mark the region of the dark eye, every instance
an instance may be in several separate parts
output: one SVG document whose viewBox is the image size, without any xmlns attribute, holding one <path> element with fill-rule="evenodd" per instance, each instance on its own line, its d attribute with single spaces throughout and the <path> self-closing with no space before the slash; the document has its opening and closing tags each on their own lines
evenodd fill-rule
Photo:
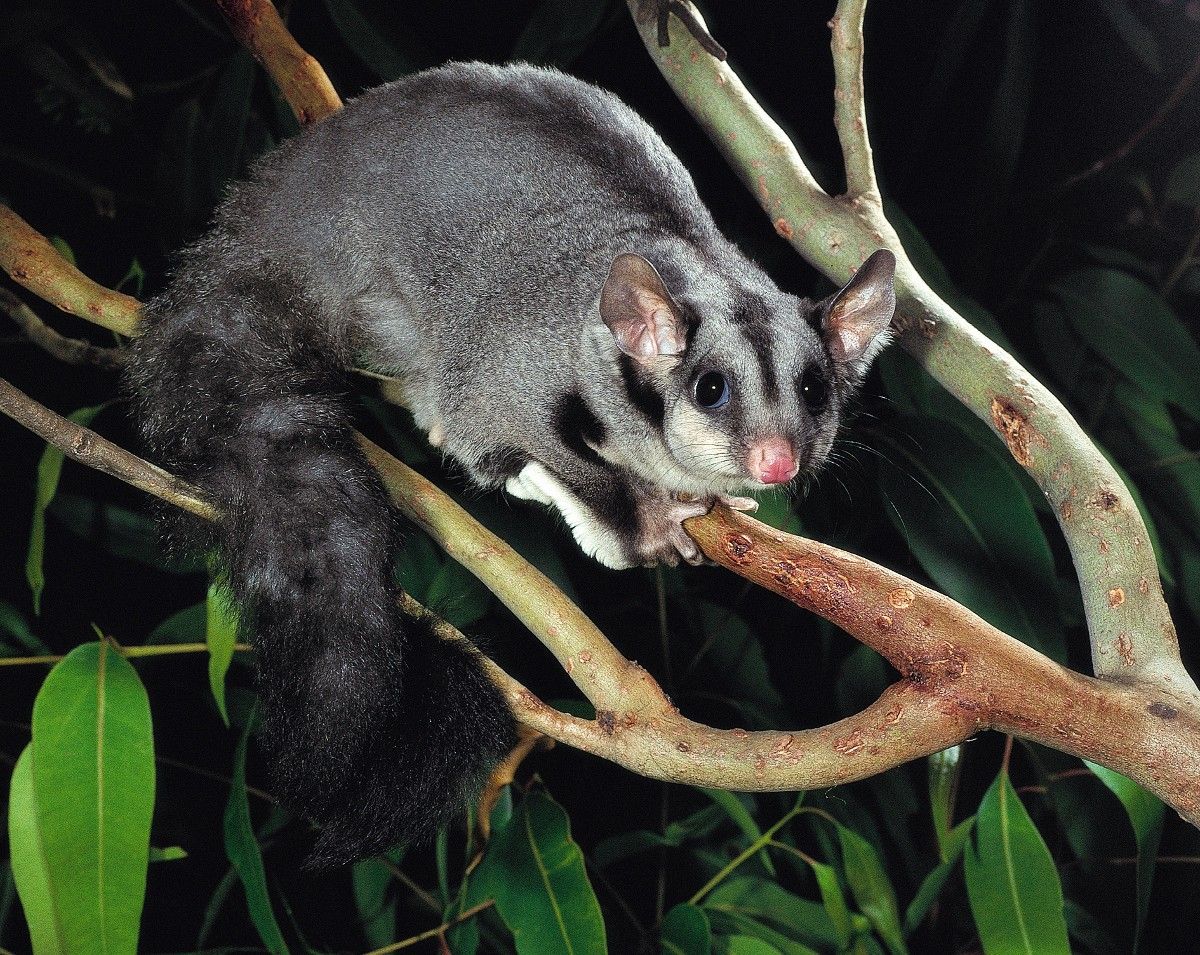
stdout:
<svg viewBox="0 0 1200 955">
<path fill-rule="evenodd" d="M 731 396 L 730 386 L 725 376 L 718 372 L 710 371 L 700 375 L 696 380 L 694 386 L 694 396 L 697 404 L 703 408 L 710 409 L 719 408 L 727 404 Z"/>
<path fill-rule="evenodd" d="M 814 366 L 808 368 L 802 375 L 800 385 L 800 393 L 810 413 L 816 414 L 824 410 L 828 403 L 829 397 L 829 388 L 824 373 Z"/>
</svg>

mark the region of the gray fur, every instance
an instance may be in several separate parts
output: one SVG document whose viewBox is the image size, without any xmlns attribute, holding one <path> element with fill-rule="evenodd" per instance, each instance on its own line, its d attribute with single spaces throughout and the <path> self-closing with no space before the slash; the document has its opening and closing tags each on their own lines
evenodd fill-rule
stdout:
<svg viewBox="0 0 1200 955">
<path fill-rule="evenodd" d="M 211 233 L 186 252 L 169 291 L 147 305 L 147 327 L 129 374 L 144 433 L 156 454 L 210 491 L 230 516 L 215 539 L 260 651 L 267 742 L 276 749 L 276 779 L 285 799 L 326 826 L 323 859 L 345 859 L 442 824 L 512 738 L 500 701 L 470 657 L 438 648 L 472 705 L 434 680 L 430 642 L 394 614 L 387 510 L 381 489 L 354 446 L 340 369 L 356 364 L 400 379 L 417 421 L 480 484 L 559 507 L 585 549 L 613 567 L 700 557 L 680 525 L 721 495 L 756 486 L 744 463 L 753 443 L 778 435 L 790 441 L 803 468 L 816 469 L 828 453 L 846 400 L 870 358 L 835 363 L 821 334 L 831 305 L 788 296 L 720 234 L 683 167 L 651 128 L 612 95 L 556 71 L 477 64 L 448 65 L 373 90 L 263 159 L 218 211 Z M 687 347 L 646 361 L 623 354 L 598 310 L 606 276 L 622 252 L 644 257 L 665 287 Z M 731 379 L 734 396 L 725 409 L 705 411 L 692 399 L 696 376 L 714 368 Z M 866 270 L 869 302 L 890 302 L 891 258 Z M 827 383 L 828 400 L 817 407 L 797 390 L 806 372 Z M 876 303 L 859 331 L 869 342 L 892 316 Z M 379 807 L 440 793 L 445 807 L 385 810 Z M 400 778 L 425 766 L 445 776 L 417 785 Z M 623 288 L 610 301 L 639 302 L 637 289 Z M 402 650 L 424 653 L 425 667 L 403 662 Z M 417 713 L 427 730 L 394 727 Z M 699 504 L 676 501 L 675 491 L 701 496 Z"/>
</svg>

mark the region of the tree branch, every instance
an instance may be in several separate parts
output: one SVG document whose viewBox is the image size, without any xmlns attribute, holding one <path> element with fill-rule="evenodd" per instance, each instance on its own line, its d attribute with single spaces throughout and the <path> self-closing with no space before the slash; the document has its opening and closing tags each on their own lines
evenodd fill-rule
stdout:
<svg viewBox="0 0 1200 955">
<path fill-rule="evenodd" d="M 827 727 L 790 732 L 711 729 L 682 717 L 646 672 L 622 657 L 585 616 L 544 578 L 428 482 L 364 438 L 363 451 L 378 466 L 397 504 L 520 615 L 558 658 L 571 677 L 598 704 L 596 720 L 579 719 L 551 708 L 489 661 L 486 665 L 522 723 L 539 732 L 654 778 L 730 789 L 783 790 L 819 788 L 868 776 L 960 742 L 982 728 L 998 728 L 1101 763 L 1137 780 L 1177 808 L 1187 819 L 1200 824 L 1200 731 L 1194 687 L 1171 651 L 1153 659 L 1154 640 L 1138 640 L 1139 656 L 1118 673 L 1144 677 L 1138 686 L 1080 676 L 1005 635 L 953 601 L 862 558 L 773 530 L 722 508 L 686 524 L 709 557 L 834 622 L 887 656 L 903 676 L 862 712 Z M 802 248 L 824 249 L 828 268 L 847 271 L 887 234 L 898 251 L 890 226 L 864 211 L 865 203 L 832 199 L 820 190 L 788 141 L 723 65 L 715 81 L 708 55 L 679 56 L 680 31 L 676 30 L 663 69 L 691 93 L 693 106 L 713 122 L 728 153 L 747 158 L 742 174 L 759 182 L 763 204 L 786 213 L 828 211 L 797 229 L 798 218 L 777 220 L 777 228 Z M 975 366 L 961 353 L 972 346 L 986 357 L 974 357 L 988 383 L 1012 372 L 1004 391 L 984 392 L 973 407 L 990 413 L 1016 455 L 1037 476 L 1052 458 L 1047 433 L 1066 440 L 1067 464 L 1084 474 L 1094 452 L 1069 417 L 1038 404 L 1042 393 L 1013 362 L 928 292 L 905 260 L 906 308 L 919 318 L 916 353 L 932 371 L 967 375 Z M 209 517 L 215 512 L 188 486 L 6 387 L 0 389 L 0 408 L 81 461 Z M 39 286 L 55 301 L 83 278 L 52 251 L 43 261 Z M 1115 505 L 1100 499 L 1111 541 L 1119 545 L 1141 525 L 1114 490 Z M 12 236 L 41 238 L 18 219 L 19 229 L 0 229 L 0 263 L 13 262 Z M 1020 392 L 1019 420 L 995 411 L 990 402 Z M 120 320 L 135 329 L 137 303 L 122 295 Z M 642 33 L 656 42 L 653 17 Z M 1057 429 L 1032 431 L 1046 417 Z M 462 637 L 441 621 L 443 636 Z"/>
<path fill-rule="evenodd" d="M 92 365 L 110 370 L 119 370 L 124 364 L 125 355 L 120 349 L 100 347 L 80 339 L 68 338 L 45 324 L 31 308 L 16 295 L 4 288 L 0 288 L 0 309 L 7 313 L 29 341 L 61 361 L 75 365 Z"/>
<path fill-rule="evenodd" d="M 1069 546 L 1079 576 L 1096 674 L 1124 681 L 1153 681 L 1177 693 L 1200 698 L 1196 686 L 1180 662 L 1176 633 L 1165 603 L 1146 527 L 1124 483 L 1064 407 L 1011 356 L 980 333 L 929 288 L 903 252 L 899 238 L 879 207 L 855 194 L 839 200 L 824 193 L 783 131 L 758 105 L 729 65 L 709 57 L 684 28 L 672 27 L 670 47 L 660 50 L 655 29 L 639 17 L 639 0 L 628 0 L 644 43 L 665 78 L 758 199 L 781 235 L 829 278 L 841 285 L 875 247 L 886 246 L 897 254 L 897 287 L 901 341 L 932 377 L 983 420 L 1003 439 L 1013 456 L 1037 482 L 1053 506 Z M 840 78 L 857 76 L 861 47 L 838 42 L 844 32 L 835 29 L 833 53 Z M 845 115 L 862 117 L 861 88 L 843 89 Z M 865 124 L 861 144 L 844 137 L 848 163 L 857 167 L 865 155 Z M 861 8 L 862 0 L 843 0 L 838 19 L 854 20 L 846 11 Z"/>
<path fill-rule="evenodd" d="M 288 30 L 270 0 L 216 0 L 216 5 L 226 20 L 234 37 L 249 50 L 268 72 L 289 104 L 301 125 L 309 125 L 341 109 L 341 100 L 321 65 L 299 46 Z"/>
<path fill-rule="evenodd" d="M 136 323 L 137 301 L 131 297 L 98 285 L 65 260 L 47 240 L 7 207 L 0 204 L 0 267 L 15 281 L 62 310 L 124 335 L 131 335 Z"/>
<path fill-rule="evenodd" d="M 832 32 L 833 61 L 835 71 L 834 120 L 844 159 L 847 198 L 867 201 L 881 210 L 881 201 L 866 122 L 863 65 L 863 28 L 867 0 L 841 0 L 829 25 Z"/>
</svg>

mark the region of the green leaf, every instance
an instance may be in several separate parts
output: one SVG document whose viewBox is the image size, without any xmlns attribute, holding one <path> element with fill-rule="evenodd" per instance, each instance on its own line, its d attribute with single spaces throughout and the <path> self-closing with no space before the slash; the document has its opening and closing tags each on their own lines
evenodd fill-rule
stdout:
<svg viewBox="0 0 1200 955">
<path fill-rule="evenodd" d="M 25 567 L 27 580 L 31 589 L 35 613 L 40 615 L 40 602 L 45 583 L 43 564 L 45 545 L 45 512 L 55 497 L 65 457 L 64 451 L 48 444 L 41 456 L 37 469 L 37 480 L 30 538 Z M 75 423 L 86 427 L 106 405 L 102 404 L 78 409 L 67 417 Z"/>
<path fill-rule="evenodd" d="M 761 492 L 755 495 L 759 507 L 754 513 L 755 519 L 779 530 L 796 535 L 804 535 L 804 528 L 793 507 L 790 495 L 784 492 L 775 490 Z"/>
<path fill-rule="evenodd" d="M 713 911 L 710 916 L 714 934 L 714 948 L 718 951 L 743 951 L 750 952 L 769 951 L 785 955 L 816 955 L 815 950 L 757 919 L 731 912 Z M 761 949 L 754 946 L 767 946 Z"/>
<path fill-rule="evenodd" d="M 161 862 L 176 861 L 184 859 L 188 857 L 188 853 L 180 846 L 175 846 L 157 847 L 151 846 L 149 850 L 149 862 Z"/>
<path fill-rule="evenodd" d="M 1093 955 L 1127 955 L 1129 949 L 1118 944 L 1106 927 L 1094 916 L 1068 898 L 1065 904 L 1065 914 L 1070 937 L 1081 944 L 1084 950 Z"/>
<path fill-rule="evenodd" d="M 162 621 L 150 634 L 147 643 L 190 643 L 202 641 L 207 627 L 208 599 L 179 611 Z"/>
<path fill-rule="evenodd" d="M 245 765 L 248 740 L 255 721 L 251 719 L 240 737 L 235 754 L 232 779 L 224 817 L 224 842 L 227 856 L 238 873 L 244 888 L 251 919 L 264 945 L 272 955 L 286 955 L 288 949 L 280 930 L 271 905 L 262 856 L 252 825 L 245 781 Z"/>
<path fill-rule="evenodd" d="M 362 930 L 371 949 L 380 948 L 395 940 L 397 909 L 396 895 L 392 890 L 394 877 L 389 867 L 381 860 L 372 858 L 364 860 L 354 865 L 352 872 L 352 883 L 355 902 L 362 924 Z"/>
<path fill-rule="evenodd" d="M 119 292 L 125 285 L 131 282 L 133 283 L 133 296 L 140 299 L 143 295 L 146 273 L 136 255 L 132 260 L 129 268 L 124 276 L 114 287 Z"/>
<path fill-rule="evenodd" d="M 1057 614 L 1057 579 L 1047 538 L 1024 487 L 1001 458 L 999 447 L 980 444 L 947 422 L 944 427 L 924 429 L 919 438 L 919 451 L 904 440 L 889 440 L 898 466 L 880 469 L 880 486 L 889 503 L 888 513 L 922 567 L 940 589 L 1001 629 L 1057 660 L 1065 660 L 1065 636 Z"/>
<path fill-rule="evenodd" d="M 734 935 L 723 939 L 720 948 L 722 955 L 782 955 L 781 950 L 764 941 L 751 936 L 741 935 Z"/>
<path fill-rule="evenodd" d="M 519 37 L 510 55 L 510 59 L 563 68 L 569 67 L 590 44 L 605 22 L 609 8 L 608 0 L 541 0 Z"/>
<path fill-rule="evenodd" d="M 838 936 L 828 913 L 822 905 L 790 893 L 775 882 L 751 876 L 735 876 L 724 881 L 707 896 L 703 907 L 711 914 L 716 912 L 767 921 L 801 942 L 819 949 L 836 949 Z"/>
<path fill-rule="evenodd" d="M 911 936 L 924 920 L 930 909 L 940 894 L 964 849 L 968 837 L 974 826 L 975 817 L 970 817 L 948 832 L 944 841 L 940 845 L 940 850 L 943 854 L 943 861 L 927 874 L 912 901 L 906 910 L 904 924 L 905 937 Z"/>
<path fill-rule="evenodd" d="M 1144 928 L 1153 881 L 1164 816 L 1164 805 L 1158 798 L 1127 778 L 1105 767 L 1085 760 L 1085 764 L 1107 788 L 1113 792 L 1124 806 L 1135 836 L 1138 849 L 1137 862 L 1137 888 L 1135 940 L 1135 953 Z"/>
<path fill-rule="evenodd" d="M 455 560 L 447 558 L 435 574 L 425 595 L 425 605 L 456 627 L 461 629 L 477 622 L 487 614 L 491 600 L 490 593 L 474 575 Z"/>
<path fill-rule="evenodd" d="M 984 797 L 977 814 L 974 838 L 967 843 L 965 871 L 969 900 L 984 951 L 988 955 L 1014 953 L 1033 955 L 1070 955 L 1060 879 L 1048 849 L 1005 774 L 1002 770 Z"/>
<path fill-rule="evenodd" d="M 846 879 L 859 908 L 894 955 L 902 955 L 907 952 L 900 923 L 898 905 L 893 888 L 874 848 L 870 843 L 848 827 L 838 824 L 837 831 L 841 845 Z"/>
<path fill-rule="evenodd" d="M 238 614 L 227 591 L 214 581 L 207 591 L 205 637 L 209 653 L 208 670 L 211 691 L 222 720 L 229 727 L 225 695 L 225 679 L 233 655 L 238 627 Z"/>
<path fill-rule="evenodd" d="M 62 918 L 52 892 L 32 775 L 32 744 L 28 744 L 22 752 L 13 770 L 10 786 L 8 828 L 12 872 L 21 902 L 33 949 L 39 955 L 56 955 L 66 951 Z"/>
<path fill-rule="evenodd" d="M 1097 5 L 1126 45 L 1146 70 L 1154 74 L 1159 74 L 1163 70 L 1157 42 L 1153 33 L 1134 13 L 1128 0 L 1096 0 Z"/>
<path fill-rule="evenodd" d="M 32 779 L 49 883 L 61 919 L 63 944 L 67 951 L 92 951 L 100 939 L 106 952 L 135 952 L 145 888 L 155 787 L 153 736 L 147 694 L 132 666 L 106 643 L 89 643 L 76 648 L 50 672 L 34 703 L 32 735 Z"/>
<path fill-rule="evenodd" d="M 777 725 L 787 719 L 787 709 L 782 697 L 773 684 L 759 637 L 739 615 L 720 605 L 706 601 L 696 601 L 695 608 L 707 653 L 697 658 L 697 672 L 701 674 L 706 690 L 716 686 L 738 702 L 754 704 L 761 709 L 762 719 Z"/>
<path fill-rule="evenodd" d="M 942 863 L 950 859 L 948 841 L 951 828 L 961 762 L 962 745 L 956 745 L 929 756 L 927 760 L 927 771 L 933 827 Z"/>
<path fill-rule="evenodd" d="M 77 267 L 77 260 L 72 248 L 63 237 L 55 235 L 50 237 L 49 242 L 57 252 L 70 264 Z"/>
<path fill-rule="evenodd" d="M 817 881 L 823 905 L 829 917 L 840 947 L 847 947 L 851 939 L 852 925 L 851 917 L 836 870 L 832 866 L 810 859 L 809 864 Z"/>
<path fill-rule="evenodd" d="M 696 787 L 722 809 L 746 837 L 752 843 L 762 840 L 763 833 L 737 795 L 729 791 Z M 759 859 L 766 870 L 773 876 L 777 875 L 774 865 L 769 856 L 766 845 L 759 854 Z"/>
<path fill-rule="evenodd" d="M 1083 339 L 1102 357 L 1149 394 L 1159 396 L 1180 408 L 1196 421 L 1200 421 L 1200 376 L 1195 375 L 1200 363 L 1200 347 L 1160 296 L 1144 282 L 1124 272 L 1108 269 L 1091 268 L 1072 272 L 1048 287 L 1049 293 L 1060 302 L 1070 322 Z"/>
<path fill-rule="evenodd" d="M 139 562 L 160 571 L 184 573 L 198 568 L 168 563 L 159 545 L 159 532 L 150 518 L 127 509 L 74 494 L 58 494 L 49 509 L 50 513 L 76 535 L 104 549 L 114 556 Z"/>
<path fill-rule="evenodd" d="M 667 913 L 662 922 L 660 939 L 663 952 L 672 955 L 710 955 L 712 948 L 712 932 L 709 920 L 703 909 L 690 904 L 678 904 Z"/>
<path fill-rule="evenodd" d="M 587 877 L 583 855 L 570 835 L 568 818 L 563 809 L 542 791 L 530 792 L 506 827 L 493 835 L 471 891 L 495 898 L 497 911 L 513 935 L 518 955 L 550 955 L 557 952 L 573 955 L 603 955 L 607 950 L 605 928 L 599 904 Z"/>
<path fill-rule="evenodd" d="M 50 654 L 51 650 L 32 630 L 23 615 L 10 604 L 4 601 L 0 601 L 0 633 L 8 636 L 22 648 L 36 655 Z M 3 642 L 10 645 L 8 639 Z"/>
</svg>

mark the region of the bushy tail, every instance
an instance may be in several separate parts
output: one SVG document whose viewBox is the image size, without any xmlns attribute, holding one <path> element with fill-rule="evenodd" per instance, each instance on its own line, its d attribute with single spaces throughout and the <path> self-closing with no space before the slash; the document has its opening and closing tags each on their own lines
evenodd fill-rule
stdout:
<svg viewBox="0 0 1200 955">
<path fill-rule="evenodd" d="M 181 283 L 147 306 L 146 332 L 136 345 L 129 379 L 143 436 L 160 461 L 209 493 L 225 515 L 219 527 L 201 528 L 191 519 L 173 519 L 167 529 L 176 547 L 214 549 L 242 615 L 242 626 L 256 648 L 263 718 L 262 745 L 269 758 L 274 791 L 286 806 L 315 820 L 322 830 L 310 864 L 338 864 L 430 835 L 477 793 L 488 771 L 512 743 L 512 718 L 469 647 L 446 643 L 399 612 L 391 562 L 397 542 L 386 492 L 354 444 L 342 375 L 351 355 L 349 343 L 299 289 L 276 276 L 245 275 L 202 293 Z"/>
</svg>

